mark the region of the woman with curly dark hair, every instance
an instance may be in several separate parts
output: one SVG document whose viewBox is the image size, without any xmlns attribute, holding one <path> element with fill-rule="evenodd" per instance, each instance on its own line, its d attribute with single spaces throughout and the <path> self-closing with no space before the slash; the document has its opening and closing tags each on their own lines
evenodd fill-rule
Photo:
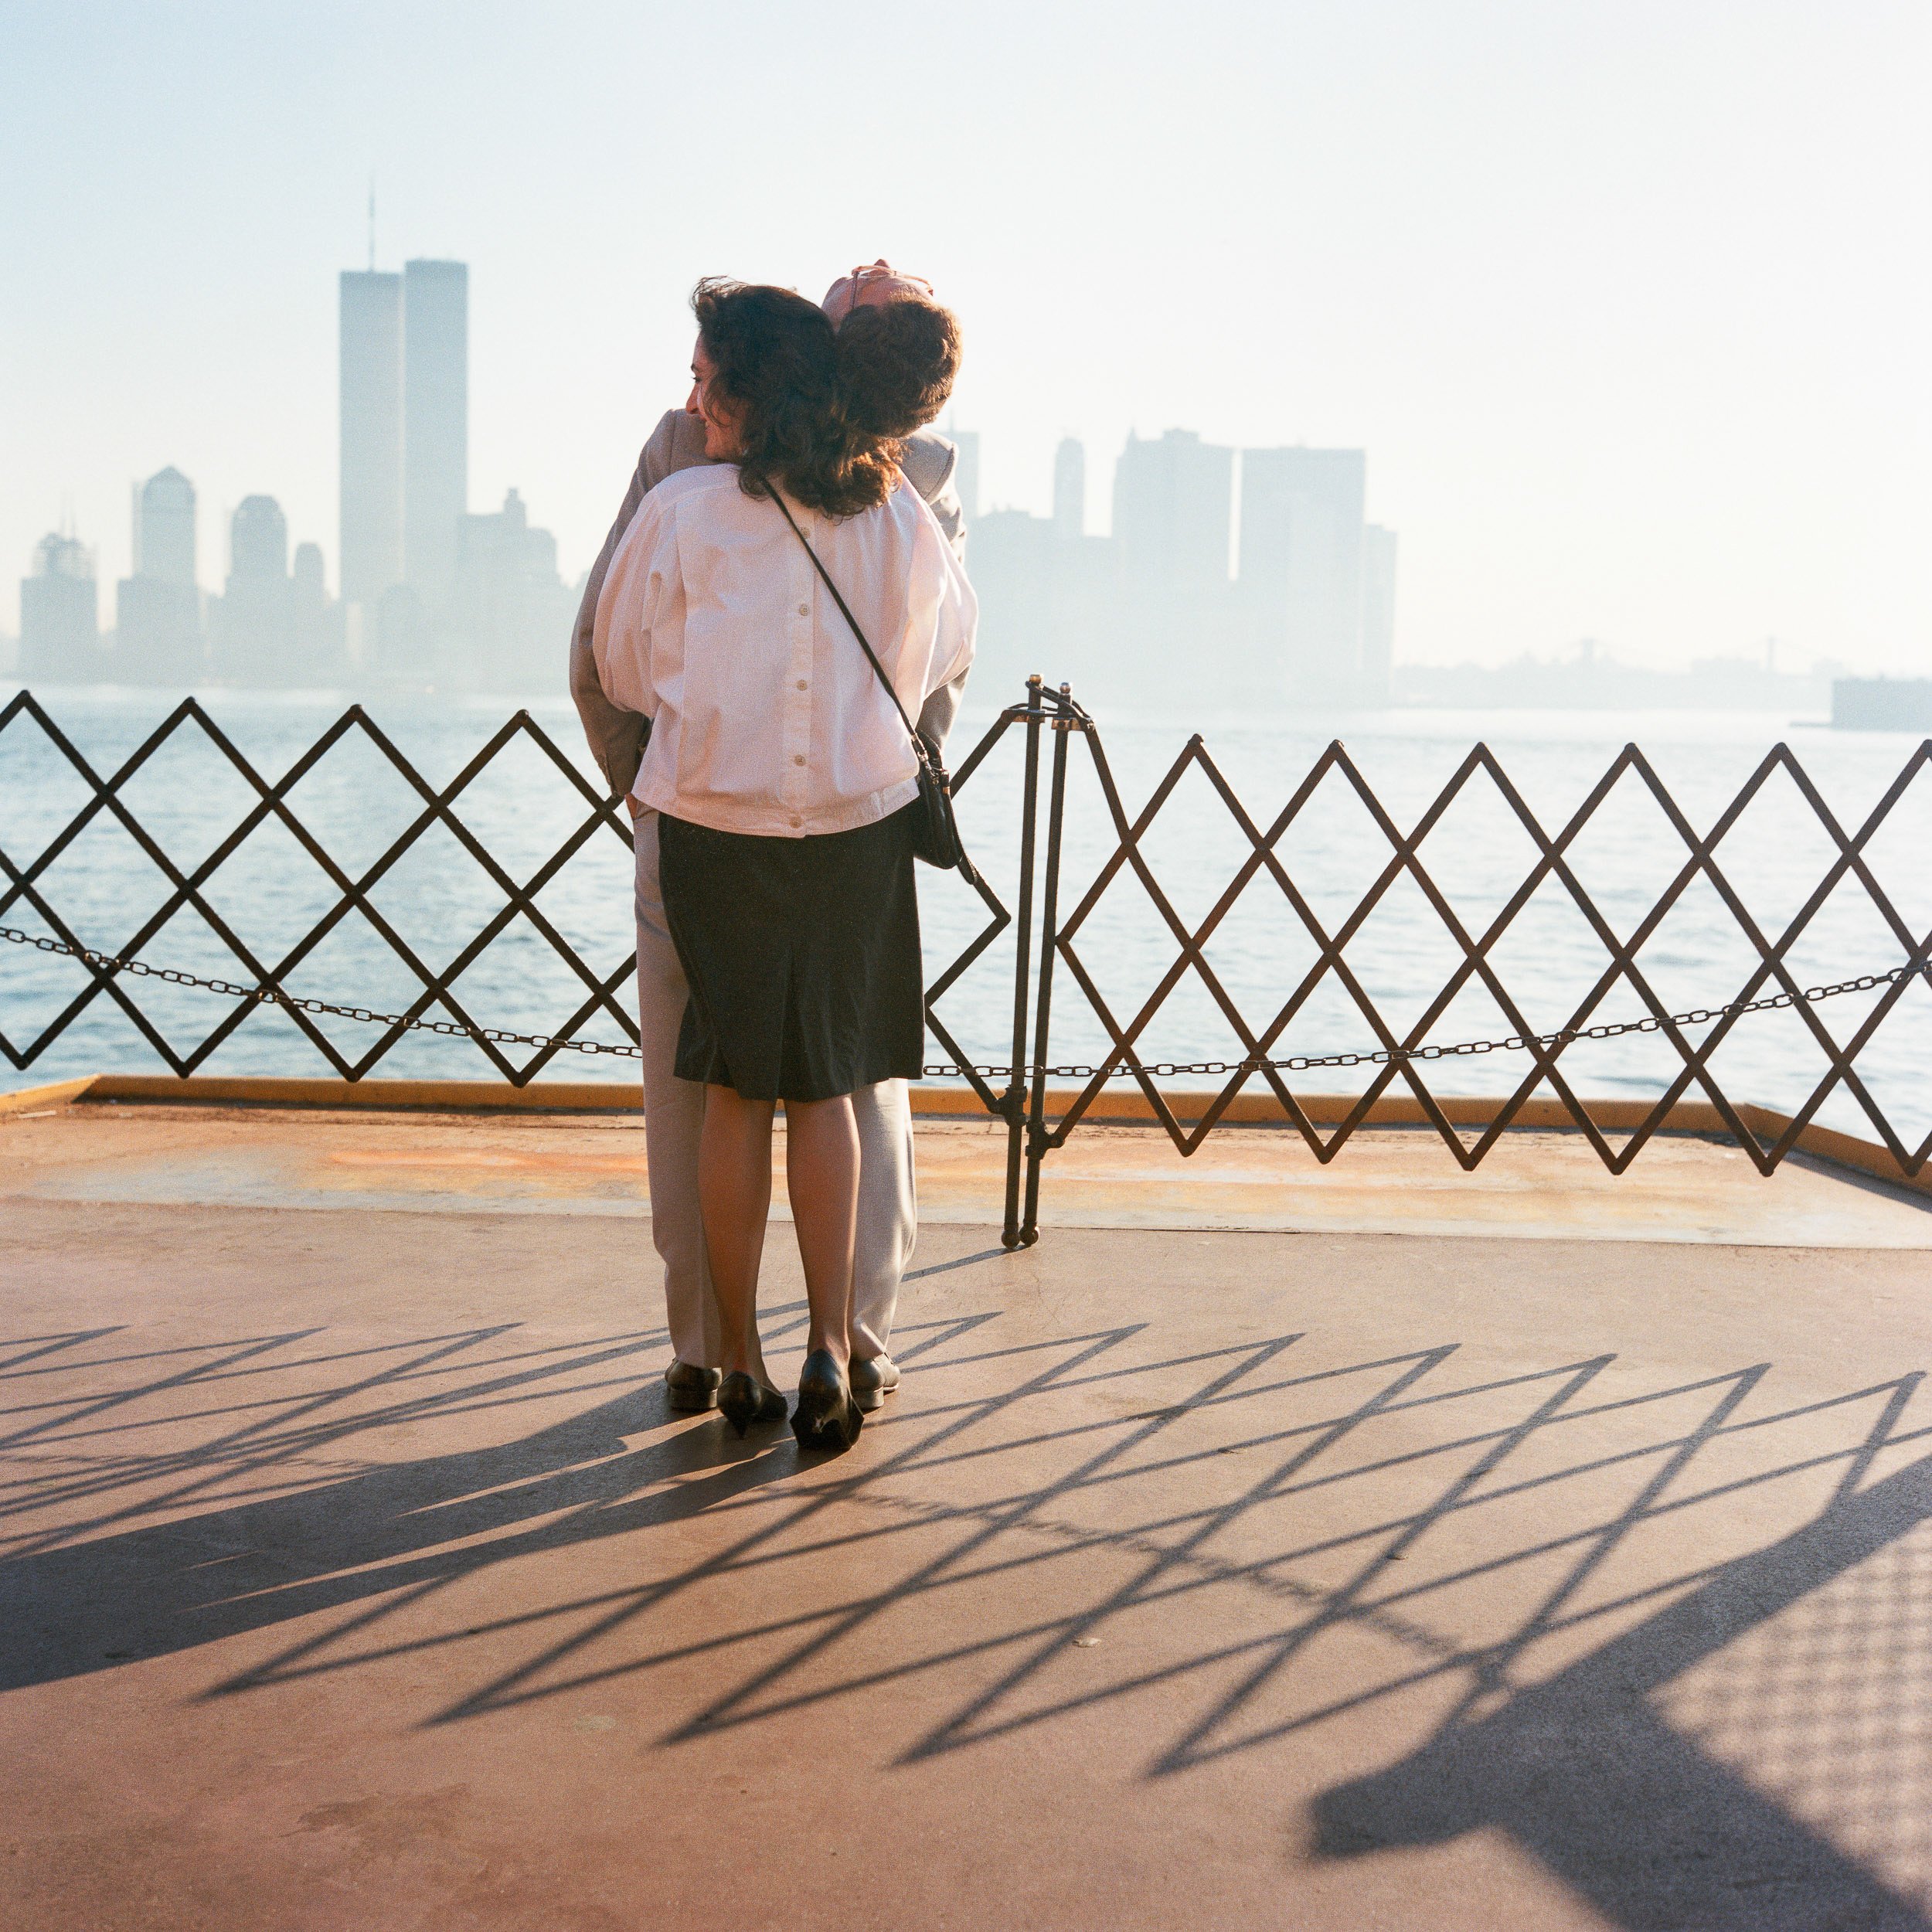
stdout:
<svg viewBox="0 0 1932 1932">
<path fill-rule="evenodd" d="M 849 352 L 824 311 L 788 291 L 708 280 L 697 287 L 693 400 L 713 463 L 677 472 L 650 491 L 613 557 L 597 607 L 594 642 L 600 679 L 612 700 L 653 720 L 631 799 L 657 814 L 665 914 L 691 991 L 675 1060 L 677 1076 L 706 1086 L 698 1190 L 720 1326 L 721 1407 L 736 1429 L 784 1417 L 784 1400 L 757 1380 L 756 1290 L 768 1206 L 774 1104 L 786 1104 L 787 1182 L 811 1309 L 808 1349 L 793 1428 L 807 1446 L 848 1445 L 862 1422 L 849 1382 L 852 1260 L 859 1165 L 853 1090 L 919 1074 L 923 1053 L 923 990 L 910 818 L 917 764 L 904 724 L 852 625 L 856 624 L 909 716 L 970 662 L 977 615 L 974 596 L 930 510 L 898 471 L 895 444 L 922 379 L 917 353 L 888 353 L 862 328 Z"/>
</svg>

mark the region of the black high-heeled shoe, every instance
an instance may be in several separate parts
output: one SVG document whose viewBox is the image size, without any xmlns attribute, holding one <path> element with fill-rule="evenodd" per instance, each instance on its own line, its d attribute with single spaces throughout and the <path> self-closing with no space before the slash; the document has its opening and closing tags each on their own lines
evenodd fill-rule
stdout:
<svg viewBox="0 0 1932 1932">
<path fill-rule="evenodd" d="M 771 1423 L 784 1420 L 787 1413 L 784 1399 L 777 1391 L 762 1385 L 745 1372 L 736 1372 L 724 1377 L 716 1395 L 717 1407 L 741 1439 L 753 1422 Z"/>
<path fill-rule="evenodd" d="M 828 1351 L 820 1349 L 808 1355 L 801 1371 L 797 1405 L 791 1416 L 792 1429 L 801 1448 L 838 1451 L 850 1447 L 862 1427 L 863 1417 L 853 1399 L 846 1373 Z"/>
</svg>

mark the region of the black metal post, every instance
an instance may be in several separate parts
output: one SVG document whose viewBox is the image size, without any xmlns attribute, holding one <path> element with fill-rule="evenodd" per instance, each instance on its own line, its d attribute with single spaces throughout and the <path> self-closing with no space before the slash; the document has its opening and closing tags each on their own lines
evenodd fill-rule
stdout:
<svg viewBox="0 0 1932 1932">
<path fill-rule="evenodd" d="M 1032 1051 L 1035 1064 L 1028 1118 L 1024 1214 L 1019 1233 L 1022 1245 L 1031 1245 L 1039 1239 L 1037 1216 L 1042 1165 L 1049 1147 L 1046 1122 L 1046 1066 L 1049 1056 L 1051 1005 L 1057 931 L 1057 910 L 1070 733 L 1078 727 L 1070 702 L 1070 689 L 1061 686 L 1061 715 L 1054 721 L 1055 739 L 1042 911 L 1038 992 Z"/>
<path fill-rule="evenodd" d="M 1002 1108 L 1008 1123 L 1009 1138 L 1003 1245 L 1009 1250 L 1024 1244 L 1020 1225 L 1022 1164 L 1026 1123 L 1027 1050 L 1032 899 L 1039 774 L 1039 736 L 1043 716 L 1041 677 L 1036 673 L 1027 679 L 1028 709 L 1019 887 L 1016 905 L 1014 1021 L 1009 1083 L 1002 1096 Z"/>
</svg>

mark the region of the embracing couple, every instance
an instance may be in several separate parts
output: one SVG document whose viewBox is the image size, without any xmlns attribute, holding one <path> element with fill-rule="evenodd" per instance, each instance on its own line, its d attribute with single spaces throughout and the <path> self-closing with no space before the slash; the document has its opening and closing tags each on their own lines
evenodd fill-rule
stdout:
<svg viewBox="0 0 1932 1932">
<path fill-rule="evenodd" d="M 817 306 L 784 288 L 709 280 L 698 285 L 690 397 L 654 430 L 587 585 L 572 644 L 571 685 L 594 757 L 634 819 L 639 1012 L 652 1233 L 663 1264 L 673 1360 L 665 1376 L 673 1407 L 721 1410 L 737 1433 L 787 1416 L 760 1354 L 755 1297 L 770 1200 L 774 1107 L 785 1104 L 787 1179 L 810 1308 L 807 1352 L 791 1426 L 804 1447 L 843 1448 L 900 1379 L 889 1353 L 891 1324 L 916 1218 L 908 1081 L 921 1073 L 925 1027 L 913 846 L 917 762 L 906 720 L 938 745 L 954 720 L 973 651 L 978 608 L 959 559 L 964 537 L 951 444 L 924 430 L 948 397 L 960 358 L 957 324 L 925 283 L 879 264 L 840 279 Z"/>
</svg>

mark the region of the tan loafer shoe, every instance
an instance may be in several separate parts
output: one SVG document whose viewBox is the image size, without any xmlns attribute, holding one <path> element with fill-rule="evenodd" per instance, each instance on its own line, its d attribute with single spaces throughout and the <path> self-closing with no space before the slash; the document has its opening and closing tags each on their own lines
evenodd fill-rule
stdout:
<svg viewBox="0 0 1932 1932">
<path fill-rule="evenodd" d="M 664 1373 L 669 1407 L 682 1413 L 702 1413 L 716 1406 L 718 1391 L 723 1380 L 722 1371 L 716 1368 L 709 1368 L 674 1359 Z"/>
<path fill-rule="evenodd" d="M 849 1366 L 849 1386 L 857 1408 L 869 1413 L 882 1407 L 886 1396 L 897 1389 L 900 1379 L 900 1371 L 889 1355 L 882 1355 L 865 1360 L 853 1359 Z"/>
</svg>

